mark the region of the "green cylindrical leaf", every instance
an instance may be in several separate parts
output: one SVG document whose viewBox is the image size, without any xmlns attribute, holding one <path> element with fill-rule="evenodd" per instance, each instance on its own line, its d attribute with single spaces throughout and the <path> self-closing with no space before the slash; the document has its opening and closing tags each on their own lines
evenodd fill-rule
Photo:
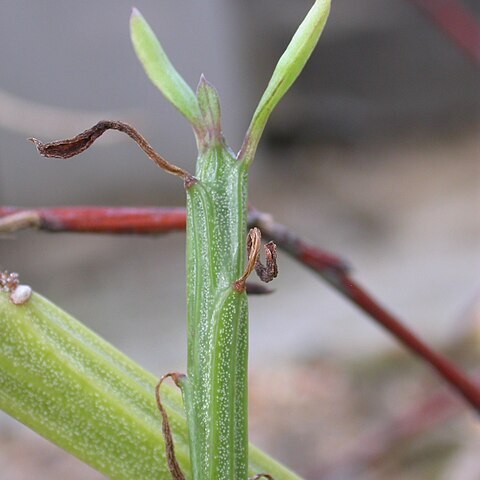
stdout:
<svg viewBox="0 0 480 480">
<path fill-rule="evenodd" d="M 160 90 L 164 95 L 190 122 L 194 127 L 201 128 L 201 115 L 196 96 L 193 91 L 173 66 L 166 54 L 152 29 L 137 9 L 133 9 L 130 21 L 131 37 L 134 48 L 137 55 L 144 68 L 147 75 L 150 79 Z"/>
<path fill-rule="evenodd" d="M 0 408 L 114 480 L 172 480 L 165 459 L 165 451 L 161 428 L 161 418 L 156 406 L 154 390 L 158 379 L 131 360 L 66 313 L 39 295 L 34 294 L 26 304 L 18 306 L 11 303 L 7 293 L 0 293 Z M 177 456 L 188 478 L 192 478 L 188 450 L 188 434 L 180 392 L 165 384 L 162 388 L 162 399 L 168 413 L 174 437 Z M 251 472 L 268 471 L 278 480 L 294 480 L 299 478 L 251 446 L 250 452 Z"/>
<path fill-rule="evenodd" d="M 0 295 L 0 407 L 8 413 L 113 479 L 129 480 L 138 479 L 169 479 L 170 475 L 166 464 L 160 417 L 155 401 L 154 390 L 157 379 L 41 296 L 35 294 L 24 306 L 13 306 L 5 293 Z M 188 439 L 179 394 L 165 387 L 163 396 L 177 441 L 177 454 L 183 467 L 189 472 L 187 443 Z"/>
<path fill-rule="evenodd" d="M 330 9 L 330 0 L 317 0 L 297 30 L 290 43 L 278 63 L 267 87 L 254 114 L 243 145 L 238 158 L 248 164 L 252 162 L 259 142 L 265 126 L 272 111 L 294 82 L 303 69 L 319 39 L 327 20 Z"/>
</svg>

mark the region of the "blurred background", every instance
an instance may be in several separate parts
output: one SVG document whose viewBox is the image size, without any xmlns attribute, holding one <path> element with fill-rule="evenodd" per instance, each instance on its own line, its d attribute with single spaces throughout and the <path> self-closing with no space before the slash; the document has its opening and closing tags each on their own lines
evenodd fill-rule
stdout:
<svg viewBox="0 0 480 480">
<path fill-rule="evenodd" d="M 467 367 L 478 365 L 480 334 L 480 216 L 480 58 L 470 58 L 411 0 L 334 0 L 329 22 L 318 47 L 299 80 L 273 114 L 251 174 L 251 202 L 314 243 L 350 259 L 358 279 L 420 335 Z M 309 272 L 281 254 L 274 295 L 251 299 L 251 439 L 309 479 L 413 479 L 470 480 L 480 479 L 480 429 L 461 403 L 455 402 L 428 367 L 409 357 L 388 335 Z M 128 28 L 131 1 L 42 1 L 3 1 L 0 30 L 0 204 L 26 207 L 82 204 L 175 206 L 185 204 L 179 181 L 157 169 L 128 138 L 111 132 L 78 158 L 67 161 L 40 158 L 26 138 L 34 136 L 45 141 L 73 136 L 103 118 L 132 122 L 168 160 L 192 171 L 196 149 L 189 125 L 147 80 L 130 46 Z M 23 281 L 58 304 L 157 375 L 186 368 L 184 234 L 145 238 L 23 232 L 0 238 L 0 268 L 18 271 Z M 258 100 L 282 51 L 312 2 L 308 0 L 171 1 L 137 0 L 136 4 L 158 34 L 173 63 L 193 87 L 202 73 L 216 86 L 222 99 L 224 132 L 234 151 L 238 149 Z M 0 413 L 0 469 L 5 480 L 104 478 Z M 465 0 L 460 3 L 480 23 L 480 3 Z M 466 28 L 452 10 L 448 16 L 461 32 Z"/>
</svg>

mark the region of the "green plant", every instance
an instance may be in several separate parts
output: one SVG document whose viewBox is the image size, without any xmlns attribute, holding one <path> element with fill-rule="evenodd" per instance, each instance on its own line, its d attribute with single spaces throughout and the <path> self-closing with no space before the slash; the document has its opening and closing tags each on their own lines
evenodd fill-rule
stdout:
<svg viewBox="0 0 480 480">
<path fill-rule="evenodd" d="M 163 416 L 164 443 L 158 428 L 158 412 L 155 407 L 154 378 L 56 307 L 37 295 L 19 305 L 12 305 L 4 293 L 0 299 L 0 320 L 4 334 L 0 349 L 1 380 L 0 407 L 17 418 L 114 479 L 168 478 L 168 470 L 175 479 L 184 478 L 182 470 L 195 480 L 239 480 L 266 470 L 278 479 L 296 477 L 256 451 L 248 448 L 247 406 L 248 315 L 246 279 L 254 269 L 265 282 L 276 276 L 275 247 L 270 243 L 266 245 L 267 266 L 260 264 L 260 231 L 255 228 L 247 235 L 247 190 L 248 172 L 270 113 L 299 75 L 318 41 L 328 16 L 330 0 L 317 0 L 300 26 L 279 62 L 254 114 L 239 155 L 235 155 L 224 141 L 220 119 L 220 103 L 215 89 L 202 77 L 195 94 L 173 67 L 152 31 L 138 11 L 134 10 L 131 19 L 132 42 L 147 74 L 164 95 L 192 123 L 199 152 L 195 175 L 169 163 L 154 151 L 143 137 L 130 126 L 119 122 L 102 122 L 72 139 L 46 144 L 33 140 L 42 156 L 68 158 L 82 152 L 107 130 L 117 129 L 131 136 L 158 166 L 183 179 L 187 197 L 187 293 L 188 315 L 188 375 L 170 374 L 183 392 L 188 429 L 185 424 L 179 398 L 170 390 L 158 385 L 157 404 Z M 166 446 L 167 462 L 160 451 Z M 176 441 L 176 452 L 173 447 L 172 431 Z"/>
<path fill-rule="evenodd" d="M 317 1 L 279 63 L 253 117 L 240 153 L 235 155 L 227 148 L 221 132 L 219 99 L 215 90 L 203 77 L 195 94 L 170 63 L 154 35 L 137 11 L 132 15 L 132 36 L 138 54 L 150 78 L 192 124 L 200 151 L 195 176 L 173 165 L 158 155 L 135 129 L 121 122 L 102 122 L 72 139 L 46 144 L 34 140 L 42 155 L 65 158 L 81 153 L 108 129 L 117 129 L 132 137 L 157 165 L 184 180 L 187 196 L 187 211 L 156 208 L 66 207 L 28 210 L 0 206 L 0 233 L 33 226 L 46 231 L 75 231 L 157 233 L 184 228 L 187 222 L 189 352 L 187 376 L 171 372 L 159 381 L 92 332 L 26 286 L 19 286 L 16 274 L 0 273 L 0 407 L 113 479 L 178 478 L 242 478 L 268 471 L 276 480 L 299 478 L 250 445 L 247 454 L 246 417 L 247 306 L 245 293 L 247 276 L 255 269 L 263 280 L 270 280 L 276 273 L 274 244 L 266 244 L 266 267 L 259 262 L 260 232 L 252 228 L 245 246 L 247 215 L 246 199 L 248 171 L 269 114 L 300 72 L 320 34 L 328 13 L 329 1 Z M 316 273 L 431 366 L 478 412 L 480 408 L 480 388 L 451 363 L 424 343 L 372 297 L 352 276 L 345 262 L 309 244 L 265 214 L 250 207 L 248 222 L 290 255 Z M 187 417 L 179 392 L 161 382 L 170 376 L 183 391 Z M 406 422 L 415 424 L 427 409 L 420 404 Z M 437 396 L 426 405 L 437 405 Z M 394 421 L 392 430 L 402 431 Z"/>
</svg>

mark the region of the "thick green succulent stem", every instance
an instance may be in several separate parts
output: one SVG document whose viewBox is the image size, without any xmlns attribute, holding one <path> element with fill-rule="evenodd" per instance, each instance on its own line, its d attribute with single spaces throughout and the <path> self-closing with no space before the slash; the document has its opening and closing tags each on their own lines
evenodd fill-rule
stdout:
<svg viewBox="0 0 480 480">
<path fill-rule="evenodd" d="M 132 42 L 148 76 L 167 98 L 191 123 L 195 132 L 199 153 L 195 177 L 185 176 L 187 195 L 187 291 L 188 313 L 188 376 L 181 382 L 187 415 L 188 433 L 179 398 L 166 386 L 162 388 L 162 400 L 169 417 L 175 442 L 177 459 L 187 478 L 195 480 L 246 480 L 249 474 L 267 472 L 277 480 L 292 480 L 298 478 L 248 446 L 247 377 L 248 342 L 248 314 L 246 294 L 237 281 L 243 277 L 246 257 L 247 187 L 248 170 L 270 113 L 300 73 L 318 40 L 328 15 L 330 0 L 317 0 L 280 60 L 254 115 L 238 158 L 227 146 L 221 132 L 219 100 L 215 90 L 202 78 L 196 95 L 172 65 L 152 31 L 138 11 L 134 11 L 131 18 Z M 13 305 L 4 292 L 0 294 L 0 407 L 12 415 L 115 480 L 170 479 L 170 474 L 165 457 L 165 446 L 160 427 L 160 415 L 155 402 L 156 379 L 52 304 L 35 294 L 25 305 Z"/>
<path fill-rule="evenodd" d="M 137 11 L 133 13 L 131 22 L 133 42 L 137 53 L 149 77 L 172 103 L 189 119 L 195 131 L 199 153 L 195 177 L 196 181 L 187 185 L 187 292 L 188 316 L 188 376 L 182 383 L 186 407 L 190 438 L 190 452 L 194 480 L 246 480 L 248 459 L 247 363 L 248 359 L 248 311 L 246 293 L 236 287 L 245 267 L 247 204 L 247 174 L 270 113 L 299 75 L 315 46 L 324 27 L 330 6 L 330 0 L 316 0 L 280 60 L 255 112 L 238 157 L 227 147 L 222 134 L 219 101 L 215 89 L 202 78 L 195 99 L 190 89 L 172 66 L 151 29 Z"/>
<path fill-rule="evenodd" d="M 9 294 L 0 292 L 0 408 L 48 439 L 92 466 L 113 480 L 170 480 L 161 428 L 161 417 L 156 406 L 154 393 L 158 377 L 148 372 L 48 300 L 35 293 L 25 305 L 15 306 L 9 299 Z M 188 432 L 182 400 L 177 390 L 165 384 L 162 388 L 162 401 L 167 411 L 174 436 L 176 456 L 188 479 L 193 478 L 189 461 Z M 249 475 L 263 470 L 271 472 L 277 480 L 299 480 L 296 476 L 251 445 Z"/>
<path fill-rule="evenodd" d="M 238 480 L 247 478 L 248 455 L 247 394 L 248 314 L 246 294 L 234 288 L 235 281 L 241 277 L 245 264 L 247 207 L 246 201 L 247 175 L 245 165 L 237 161 L 231 150 L 227 147 L 221 133 L 219 103 L 215 90 L 202 78 L 197 93 L 206 128 L 206 135 L 199 140 L 200 148 L 196 173 L 197 182 L 187 190 L 187 293 L 188 315 L 188 376 L 184 390 L 190 436 L 192 467 L 195 480 Z"/>
</svg>

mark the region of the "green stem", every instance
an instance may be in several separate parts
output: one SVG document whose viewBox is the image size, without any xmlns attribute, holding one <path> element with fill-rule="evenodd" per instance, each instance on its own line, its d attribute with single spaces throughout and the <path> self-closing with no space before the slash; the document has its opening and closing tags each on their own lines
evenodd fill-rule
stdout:
<svg viewBox="0 0 480 480">
<path fill-rule="evenodd" d="M 186 450 L 186 426 L 179 410 L 178 397 L 162 394 L 177 444 L 176 450 L 180 466 L 195 480 L 246 480 L 249 473 L 267 472 L 278 480 L 296 478 L 292 474 L 268 462 L 257 453 L 252 454 L 255 468 L 249 472 L 247 388 L 248 334 L 248 311 L 246 293 L 237 286 L 245 268 L 248 170 L 270 113 L 299 75 L 317 42 L 329 12 L 330 0 L 316 0 L 279 62 L 254 115 L 238 159 L 227 146 L 221 132 L 219 100 L 215 89 L 202 78 L 196 96 L 171 63 L 147 22 L 135 9 L 130 20 L 133 44 L 149 78 L 190 122 L 195 131 L 199 154 L 195 178 L 168 163 L 128 126 L 117 122 L 104 122 L 70 140 L 50 144 L 54 155 L 64 158 L 83 152 L 101 133 L 98 128 L 116 128 L 128 132 L 161 167 L 184 178 L 187 191 L 187 292 L 188 314 L 188 376 L 182 382 L 188 425 L 190 463 Z M 155 379 L 54 306 L 35 295 L 26 305 L 12 306 L 3 293 L 0 298 L 0 407 L 84 460 L 114 480 L 169 478 L 155 397 Z"/>
<path fill-rule="evenodd" d="M 313 50 L 324 27 L 330 7 L 330 0 L 316 0 L 281 58 L 253 117 L 238 157 L 228 148 L 222 135 L 219 100 L 215 90 L 202 76 L 195 99 L 192 92 L 171 64 L 151 29 L 137 11 L 132 16 L 132 39 L 137 53 L 148 75 L 164 94 L 191 122 L 195 132 L 199 154 L 196 171 L 196 181 L 187 184 L 187 293 L 188 315 L 188 376 L 182 382 L 190 436 L 190 451 L 194 480 L 246 480 L 248 461 L 248 416 L 247 393 L 248 347 L 248 310 L 246 294 L 234 287 L 245 269 L 248 170 L 270 113 L 299 75 Z"/>
<path fill-rule="evenodd" d="M 246 294 L 238 292 L 233 284 L 242 274 L 245 263 L 246 241 L 247 198 L 246 194 L 247 178 L 245 166 L 238 161 L 225 143 L 221 133 L 219 103 L 215 90 L 202 78 L 197 92 L 206 127 L 206 135 L 197 142 L 201 145 L 196 174 L 197 182 L 187 190 L 187 292 L 188 314 L 188 377 L 184 388 L 190 436 L 192 467 L 195 480 L 238 480 L 247 478 L 248 454 L 247 391 L 248 327 L 248 311 Z"/>
</svg>

